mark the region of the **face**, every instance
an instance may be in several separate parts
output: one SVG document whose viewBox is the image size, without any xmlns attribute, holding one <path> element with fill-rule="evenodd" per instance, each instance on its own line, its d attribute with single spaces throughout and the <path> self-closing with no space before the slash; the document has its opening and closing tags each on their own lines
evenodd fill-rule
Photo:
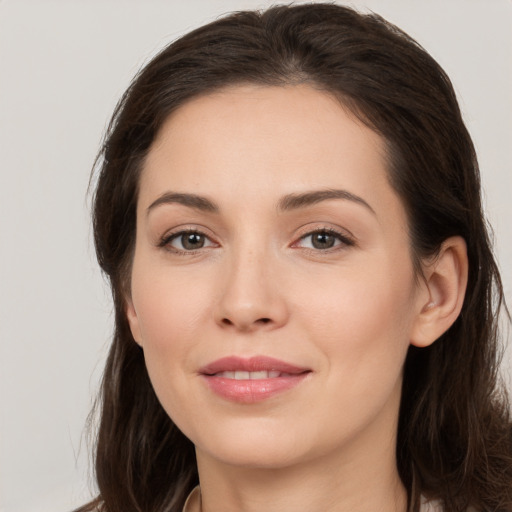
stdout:
<svg viewBox="0 0 512 512">
<path fill-rule="evenodd" d="M 127 314 L 135 340 L 142 346 L 151 381 L 165 411 L 196 446 L 199 456 L 228 464 L 261 467 L 280 467 L 328 456 L 376 452 L 379 446 L 393 446 L 398 413 L 402 369 L 412 330 L 422 301 L 414 276 L 405 211 L 387 179 L 384 144 L 380 137 L 355 119 L 331 96 L 307 86 L 274 87 L 238 86 L 188 102 L 165 122 L 147 157 L 141 177 L 137 217 L 137 233 Z"/>
</svg>

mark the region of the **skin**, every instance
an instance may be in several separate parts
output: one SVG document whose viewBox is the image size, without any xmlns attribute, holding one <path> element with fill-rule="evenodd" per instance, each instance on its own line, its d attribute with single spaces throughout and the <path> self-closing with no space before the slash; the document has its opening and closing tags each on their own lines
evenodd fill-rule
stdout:
<svg viewBox="0 0 512 512">
<path fill-rule="evenodd" d="M 266 87 L 235 86 L 194 100 L 177 109 L 163 126 L 150 151 L 141 176 L 137 220 L 137 234 L 127 314 L 134 338 L 143 348 L 148 372 L 163 408 L 196 447 L 204 511 L 398 511 L 406 509 L 406 493 L 398 476 L 395 460 L 396 433 L 404 359 L 410 343 L 423 346 L 433 342 L 456 319 L 465 287 L 465 246 L 459 238 L 446 241 L 436 262 L 425 262 L 425 279 L 415 279 L 404 206 L 388 182 L 384 140 L 348 113 L 333 96 L 308 86 Z M 300 385 L 256 404 L 242 404 L 214 395 L 197 371 L 206 364 L 231 354 L 243 357 L 266 355 L 312 370 Z M 326 199 L 300 207 L 278 208 L 286 196 L 333 189 L 347 191 L 352 197 Z M 215 204 L 217 212 L 160 198 L 168 193 L 196 194 Z M 183 229 L 205 234 L 203 247 L 186 251 L 178 234 Z M 330 249 L 314 247 L 311 232 L 335 230 Z"/>
</svg>

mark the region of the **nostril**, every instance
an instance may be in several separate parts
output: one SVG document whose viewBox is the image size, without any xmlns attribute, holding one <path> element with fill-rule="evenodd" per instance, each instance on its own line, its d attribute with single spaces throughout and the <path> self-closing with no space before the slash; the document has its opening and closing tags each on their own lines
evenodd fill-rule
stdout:
<svg viewBox="0 0 512 512">
<path fill-rule="evenodd" d="M 254 321 L 254 324 L 265 324 L 265 325 L 272 322 L 273 321 L 269 318 L 264 317 L 266 318 L 261 318 Z M 226 326 L 235 326 L 233 325 L 237 324 L 228 318 L 223 318 L 221 321 L 222 324 Z"/>
</svg>

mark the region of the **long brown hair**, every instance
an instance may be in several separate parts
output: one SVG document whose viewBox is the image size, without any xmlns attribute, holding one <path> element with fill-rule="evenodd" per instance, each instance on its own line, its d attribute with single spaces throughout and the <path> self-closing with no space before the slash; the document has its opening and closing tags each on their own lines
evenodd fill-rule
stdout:
<svg viewBox="0 0 512 512">
<path fill-rule="evenodd" d="M 103 378 L 98 407 L 101 419 L 97 437 L 95 464 L 99 497 L 79 511 L 96 509 L 108 512 L 180 512 L 187 494 L 199 482 L 193 446 L 167 416 L 157 399 L 148 378 L 141 349 L 133 340 L 125 314 L 125 301 L 130 285 L 130 268 L 134 245 L 138 179 L 146 155 L 164 120 L 187 100 L 231 84 L 254 83 L 273 86 L 308 83 L 333 94 L 363 122 L 381 135 L 387 143 L 389 178 L 407 209 L 414 262 L 436 253 L 444 239 L 460 234 L 468 244 L 469 280 L 462 313 L 453 326 L 428 349 L 410 348 L 405 365 L 397 444 L 397 468 L 408 492 L 410 510 L 418 510 L 420 495 L 441 499 L 447 511 L 464 511 L 470 504 L 480 510 L 512 510 L 512 431 L 506 395 L 498 380 L 499 348 L 497 325 L 498 313 L 503 307 L 503 291 L 481 208 L 479 170 L 472 141 L 466 129 L 450 81 L 438 64 L 412 38 L 374 14 L 364 15 L 346 7 L 317 3 L 308 5 L 276 6 L 262 12 L 237 12 L 191 32 L 164 49 L 135 78 L 117 106 L 95 165 L 94 230 L 98 261 L 111 283 L 115 309 L 115 331 Z"/>
</svg>

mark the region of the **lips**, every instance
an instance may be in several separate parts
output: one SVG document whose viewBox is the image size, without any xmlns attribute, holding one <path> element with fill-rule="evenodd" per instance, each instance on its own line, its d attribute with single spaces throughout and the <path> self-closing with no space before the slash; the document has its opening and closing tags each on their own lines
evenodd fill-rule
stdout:
<svg viewBox="0 0 512 512">
<path fill-rule="evenodd" d="M 235 402 L 248 404 L 262 401 L 293 388 L 303 381 L 312 371 L 308 368 L 296 366 L 286 362 L 265 356 L 260 356 L 249 358 L 242 358 L 233 356 L 217 360 L 201 368 L 199 372 L 211 391 L 223 398 Z"/>
<path fill-rule="evenodd" d="M 252 372 L 244 371 L 226 371 L 215 374 L 217 377 L 221 377 L 233 379 L 238 380 L 258 380 L 272 378 L 276 378 L 281 376 L 286 375 L 278 371 L 256 371 Z"/>
</svg>

